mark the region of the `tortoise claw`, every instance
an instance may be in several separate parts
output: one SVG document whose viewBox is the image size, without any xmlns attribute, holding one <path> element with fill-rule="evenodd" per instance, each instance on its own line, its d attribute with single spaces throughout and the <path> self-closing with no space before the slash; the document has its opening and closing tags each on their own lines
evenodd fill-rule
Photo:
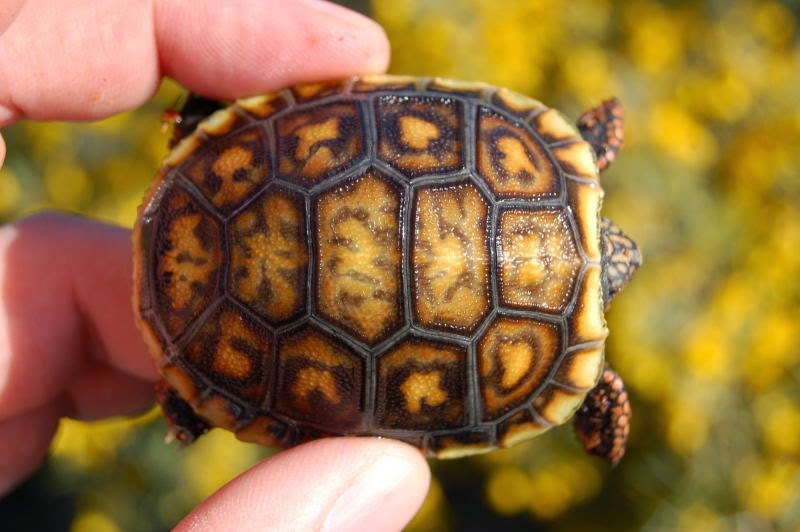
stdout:
<svg viewBox="0 0 800 532">
<path fill-rule="evenodd" d="M 610 461 L 612 466 L 616 466 L 624 455 L 629 432 L 632 413 L 630 402 L 621 377 L 606 365 L 598 385 L 590 391 L 576 415 L 574 423 L 574 428 L 577 436 L 587 453 L 604 458 Z"/>
</svg>

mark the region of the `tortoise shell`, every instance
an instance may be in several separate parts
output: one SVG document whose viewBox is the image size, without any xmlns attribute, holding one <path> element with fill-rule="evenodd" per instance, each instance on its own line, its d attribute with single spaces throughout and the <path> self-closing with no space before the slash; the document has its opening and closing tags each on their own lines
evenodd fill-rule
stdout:
<svg viewBox="0 0 800 532">
<path fill-rule="evenodd" d="M 592 147 L 560 113 L 520 94 L 486 85 L 437 79 L 379 76 L 296 86 L 270 94 L 239 100 L 183 131 L 144 202 L 135 229 L 135 307 L 146 342 L 165 379 L 160 398 L 181 439 L 188 442 L 210 425 L 230 429 L 242 440 L 283 447 L 328 435 L 377 435 L 405 440 L 432 456 L 453 457 L 509 446 L 569 420 L 603 372 L 604 314 L 598 160 Z"/>
</svg>

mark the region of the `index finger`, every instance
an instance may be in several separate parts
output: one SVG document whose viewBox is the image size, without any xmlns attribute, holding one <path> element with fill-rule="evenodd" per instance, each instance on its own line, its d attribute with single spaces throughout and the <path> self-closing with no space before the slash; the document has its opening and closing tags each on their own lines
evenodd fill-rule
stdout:
<svg viewBox="0 0 800 532">
<path fill-rule="evenodd" d="M 139 105 L 153 95 L 163 75 L 171 76 L 190 89 L 211 98 L 233 98 L 279 88 L 295 82 L 327 79 L 384 70 L 388 61 L 388 43 L 382 29 L 371 20 L 339 6 L 319 0 L 194 0 L 190 3 L 180 0 L 128 0 L 111 2 L 94 0 L 28 0 L 0 41 L 0 128 L 24 117 L 36 119 L 85 120 L 107 116 Z"/>
</svg>

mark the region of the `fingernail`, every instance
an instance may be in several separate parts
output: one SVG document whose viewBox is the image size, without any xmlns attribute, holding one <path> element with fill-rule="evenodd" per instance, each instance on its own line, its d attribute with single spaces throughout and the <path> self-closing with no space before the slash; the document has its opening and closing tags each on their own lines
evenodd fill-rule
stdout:
<svg viewBox="0 0 800 532">
<path fill-rule="evenodd" d="M 333 16 L 348 24 L 358 26 L 373 26 L 377 24 L 374 21 L 367 17 L 353 10 L 331 2 L 323 0 L 296 0 L 296 2 L 321 14 Z"/>
<path fill-rule="evenodd" d="M 322 530 L 328 532 L 363 530 L 384 530 L 394 522 L 388 511 L 386 502 L 389 497 L 396 498 L 404 496 L 398 489 L 411 473 L 412 468 L 408 461 L 398 456 L 384 455 L 356 477 L 352 485 L 343 492 L 333 505 L 324 523 Z M 380 525 L 385 522 L 385 526 Z"/>
</svg>

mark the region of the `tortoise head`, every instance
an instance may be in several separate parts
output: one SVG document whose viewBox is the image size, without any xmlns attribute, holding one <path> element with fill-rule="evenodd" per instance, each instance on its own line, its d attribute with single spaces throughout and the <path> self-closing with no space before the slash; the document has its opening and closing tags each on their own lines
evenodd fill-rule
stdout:
<svg viewBox="0 0 800 532">
<path fill-rule="evenodd" d="M 606 218 L 602 218 L 601 229 L 602 275 L 602 282 L 604 306 L 606 310 L 615 296 L 625 287 L 636 270 L 641 266 L 643 259 L 637 244 L 625 234 L 621 230 L 615 223 Z"/>
</svg>

